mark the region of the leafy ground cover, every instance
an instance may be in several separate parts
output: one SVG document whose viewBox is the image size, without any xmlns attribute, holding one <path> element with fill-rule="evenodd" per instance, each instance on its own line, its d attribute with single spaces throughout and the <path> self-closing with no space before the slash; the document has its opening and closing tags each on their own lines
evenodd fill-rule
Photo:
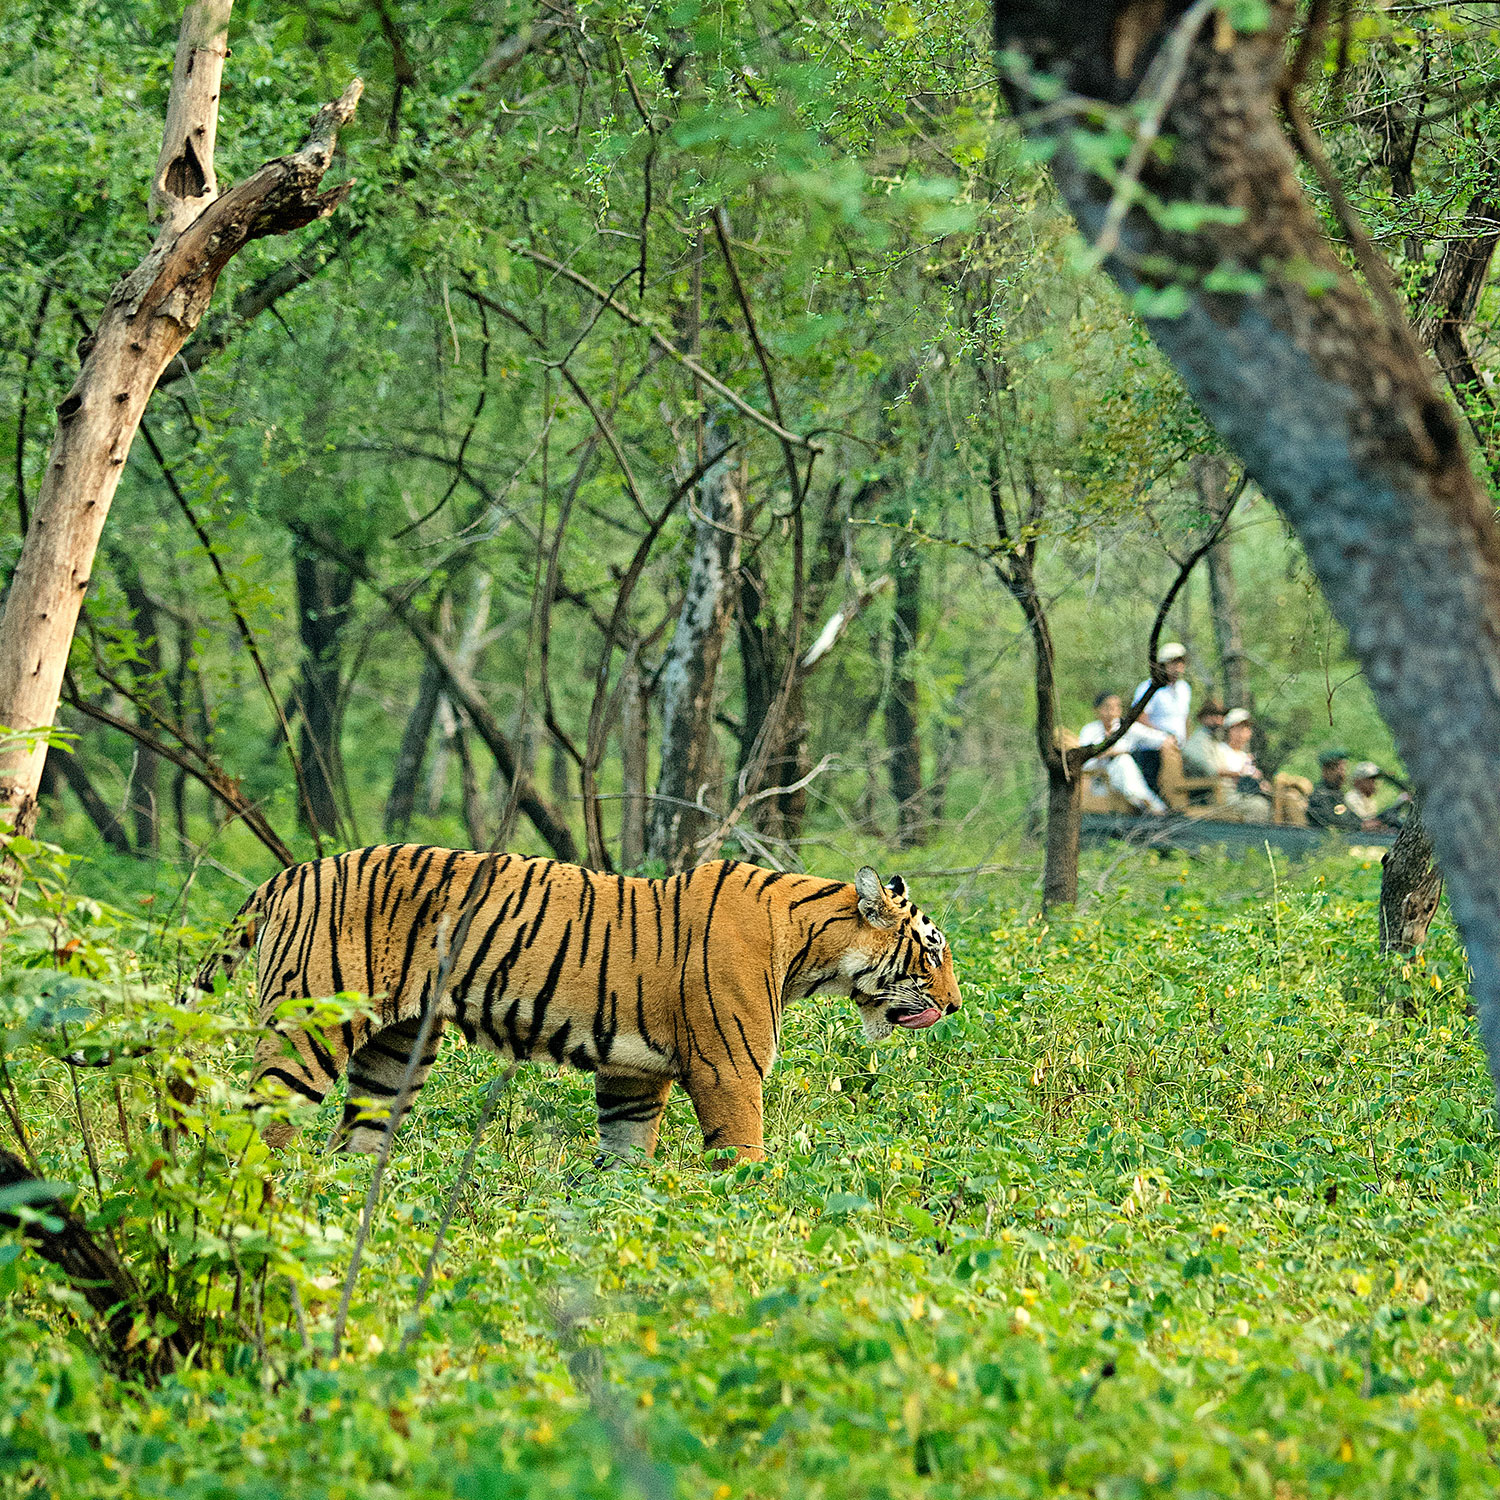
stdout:
<svg viewBox="0 0 1500 1500">
<path fill-rule="evenodd" d="M 58 1496 L 766 1496 L 1489 1496 L 1497 1428 L 1500 1208 L 1488 1087 L 1466 1014 L 1462 957 L 1445 926 L 1422 963 L 1381 966 L 1372 955 L 1377 868 L 1345 857 L 1303 866 L 1092 856 L 1104 892 L 1074 918 L 1041 922 L 1024 877 L 955 880 L 948 918 L 967 1006 L 926 1035 L 869 1049 L 841 1002 L 810 1002 L 795 1012 L 768 1097 L 769 1161 L 722 1171 L 703 1163 L 685 1100 L 673 1100 L 658 1161 L 602 1174 L 591 1168 L 592 1093 L 588 1078 L 524 1069 L 497 1105 L 463 1189 L 420 1317 L 413 1316 L 432 1242 L 497 1071 L 493 1058 L 448 1045 L 398 1143 L 365 1246 L 340 1352 L 331 1339 L 372 1165 L 296 1148 L 269 1170 L 234 1098 L 251 1046 L 246 980 L 189 1021 L 166 1007 L 180 933 L 153 935 L 82 896 L 87 872 L 68 874 L 10 937 L 0 979 L 7 1011 L 6 1093 L 49 1177 L 82 1184 L 78 1208 L 202 1325 L 193 1360 L 154 1386 L 109 1372 L 91 1349 L 77 1297 L 12 1234 L 0 1246 L 5 1361 L 0 1403 L 0 1494 Z M 167 1023 L 204 1084 L 171 1152 L 156 1125 L 172 1061 L 160 1052 L 73 1080 L 57 1052 Z M 141 1322 L 132 1333 L 144 1349 L 174 1330 Z"/>
</svg>

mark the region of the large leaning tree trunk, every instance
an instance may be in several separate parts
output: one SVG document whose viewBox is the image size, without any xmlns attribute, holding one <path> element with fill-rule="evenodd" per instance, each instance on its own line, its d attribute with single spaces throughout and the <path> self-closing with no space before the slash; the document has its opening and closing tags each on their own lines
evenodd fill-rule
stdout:
<svg viewBox="0 0 1500 1500">
<path fill-rule="evenodd" d="M 1500 439 L 1495 398 L 1479 371 L 1469 347 L 1468 333 L 1489 275 L 1500 236 L 1500 171 L 1498 167 L 1471 200 L 1465 215 L 1464 233 L 1447 243 L 1425 293 L 1423 311 L 1415 327 L 1419 343 L 1432 350 L 1460 408 L 1466 413 L 1493 483 L 1500 483 Z M 1392 849 L 1383 857 L 1379 918 L 1381 952 L 1411 953 L 1422 948 L 1441 899 L 1442 878 L 1419 806 L 1415 804 Z"/>
<path fill-rule="evenodd" d="M 699 482 L 694 543 L 684 599 L 660 674 L 661 752 L 657 786 L 648 824 L 647 856 L 674 871 L 691 865 L 704 816 L 696 807 L 711 764 L 715 688 L 724 641 L 733 608 L 742 521 L 742 499 L 737 460 L 731 458 L 727 432 L 720 422 L 710 422 L 705 432 L 705 455 L 720 455 Z"/>
<path fill-rule="evenodd" d="M 1492 1076 L 1500 1084 L 1500 863 L 1494 859 L 1492 830 L 1500 824 L 1500 532 L 1464 449 L 1457 414 L 1435 389 L 1433 370 L 1385 287 L 1380 311 L 1334 255 L 1297 178 L 1295 161 L 1276 112 L 1292 7 L 1280 0 L 1265 31 L 1237 35 L 1210 5 L 1144 0 L 1084 7 L 1032 0 L 996 7 L 997 41 L 1079 98 L 1114 108 L 1149 99 L 1144 120 L 1160 120 L 1169 150 L 1136 149 L 1129 160 L 1154 203 L 1202 206 L 1207 215 L 1157 215 L 1116 200 L 1116 190 L 1091 171 L 1072 136 L 1076 114 L 1032 111 L 1022 69 L 1011 67 L 1009 92 L 1026 128 L 1054 139 L 1053 174 L 1085 232 L 1105 253 L 1109 271 L 1127 292 L 1168 293 L 1175 316 L 1147 317 L 1148 327 L 1219 434 L 1299 535 L 1411 773 L 1473 971 L 1471 991 Z"/>
<path fill-rule="evenodd" d="M 202 0 L 187 7 L 180 32 L 163 142 L 150 194 L 151 215 L 163 225 L 149 254 L 114 287 L 94 332 L 81 346 L 82 364 L 72 388 L 57 407 L 58 427 L 0 626 L 0 723 L 8 732 L 0 742 L 0 834 L 31 831 L 36 817 L 36 793 L 46 752 L 45 731 L 54 721 L 65 663 L 106 517 L 146 405 L 160 375 L 198 325 L 225 265 L 251 240 L 297 228 L 330 214 L 347 193 L 347 185 L 320 193 L 340 129 L 353 114 L 363 86 L 355 79 L 337 102 L 321 109 L 301 150 L 268 163 L 221 194 L 214 173 L 214 146 L 231 0 Z"/>
</svg>

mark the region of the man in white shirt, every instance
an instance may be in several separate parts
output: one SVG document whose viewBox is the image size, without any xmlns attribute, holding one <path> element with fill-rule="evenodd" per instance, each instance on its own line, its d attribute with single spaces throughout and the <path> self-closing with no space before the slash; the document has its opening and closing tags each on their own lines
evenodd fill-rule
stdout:
<svg viewBox="0 0 1500 1500">
<path fill-rule="evenodd" d="M 1191 700 L 1191 685 L 1186 681 L 1187 653 L 1182 643 L 1170 642 L 1160 648 L 1156 662 L 1166 680 L 1148 702 L 1137 724 L 1158 732 L 1163 738 L 1172 737 L 1180 748 L 1188 741 L 1188 722 Z M 1160 750 L 1153 748 L 1142 750 L 1139 755 L 1140 769 L 1153 791 L 1159 790 L 1160 768 Z M 1139 703 L 1152 685 L 1149 677 L 1137 686 L 1131 704 Z"/>
<path fill-rule="evenodd" d="M 1169 810 L 1147 784 L 1134 755 L 1144 751 L 1159 753 L 1159 748 L 1166 738 L 1164 734 L 1137 721 L 1103 756 L 1093 758 L 1085 763 L 1084 770 L 1095 778 L 1096 787 L 1101 779 L 1128 801 L 1136 812 L 1163 816 Z M 1096 717 L 1079 732 L 1079 745 L 1084 746 L 1102 743 L 1118 726 L 1122 713 L 1121 699 L 1117 693 L 1103 692 L 1095 700 Z"/>
<path fill-rule="evenodd" d="M 1169 642 L 1160 648 L 1157 661 L 1167 682 L 1156 691 L 1144 710 L 1140 722 L 1173 737 L 1180 746 L 1187 742 L 1192 687 L 1186 679 L 1187 651 L 1181 643 Z M 1149 677 L 1137 686 L 1132 702 L 1140 702 L 1152 685 Z"/>
</svg>

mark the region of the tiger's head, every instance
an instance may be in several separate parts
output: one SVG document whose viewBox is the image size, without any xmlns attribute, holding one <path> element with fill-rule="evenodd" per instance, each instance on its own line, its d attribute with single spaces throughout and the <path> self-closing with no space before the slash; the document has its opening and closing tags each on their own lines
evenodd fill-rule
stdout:
<svg viewBox="0 0 1500 1500">
<path fill-rule="evenodd" d="M 922 1029 L 957 1011 L 962 1003 L 948 943 L 936 925 L 910 902 L 904 880 L 896 875 L 884 886 L 874 867 L 861 867 L 855 878 L 859 927 L 845 961 L 852 997 L 859 1008 L 867 1041 L 875 1042 L 892 1034 L 896 1028 Z"/>
</svg>

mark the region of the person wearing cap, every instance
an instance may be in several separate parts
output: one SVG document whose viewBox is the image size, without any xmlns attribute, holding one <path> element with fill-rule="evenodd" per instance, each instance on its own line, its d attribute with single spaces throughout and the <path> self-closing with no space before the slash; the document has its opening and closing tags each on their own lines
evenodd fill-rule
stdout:
<svg viewBox="0 0 1500 1500">
<path fill-rule="evenodd" d="M 1375 762 L 1365 761 L 1355 765 L 1350 773 L 1350 784 L 1345 794 L 1346 807 L 1361 819 L 1362 826 L 1366 831 L 1397 826 L 1410 799 L 1409 794 L 1403 791 L 1391 806 L 1382 811 L 1378 807 L 1376 800 L 1377 783 L 1383 772 Z"/>
<path fill-rule="evenodd" d="M 1269 823 L 1272 810 L 1272 787 L 1258 768 L 1249 749 L 1253 731 L 1253 720 L 1248 711 L 1239 708 L 1228 712 L 1223 721 L 1225 741 L 1219 748 L 1219 774 L 1225 795 L 1220 805 L 1225 816 L 1249 823 Z"/>
<path fill-rule="evenodd" d="M 1317 827 L 1349 833 L 1364 831 L 1364 822 L 1348 804 L 1345 789 L 1348 767 L 1348 751 L 1340 747 L 1323 750 L 1319 757 L 1321 781 L 1308 799 L 1307 814 L 1309 823 Z"/>
<path fill-rule="evenodd" d="M 1216 777 L 1219 773 L 1219 753 L 1222 747 L 1218 735 L 1224 723 L 1225 708 L 1220 704 L 1210 699 L 1199 711 L 1197 716 L 1198 726 L 1189 737 L 1181 752 L 1186 775 L 1200 777 Z"/>
<path fill-rule="evenodd" d="M 1155 668 L 1164 681 L 1145 706 L 1138 723 L 1174 739 L 1180 748 L 1187 742 L 1192 687 L 1186 680 L 1187 650 L 1180 642 L 1170 642 L 1160 647 Z M 1140 769 L 1154 792 L 1159 791 L 1160 749 L 1138 751 Z M 1149 677 L 1138 684 L 1131 704 L 1139 703 L 1153 685 Z"/>
<path fill-rule="evenodd" d="M 1084 771 L 1093 777 L 1095 790 L 1103 794 L 1101 780 L 1126 799 L 1137 813 L 1164 815 L 1169 810 L 1147 784 L 1135 756 L 1144 751 L 1158 752 L 1166 736 L 1137 720 L 1110 750 L 1085 762 Z M 1122 713 L 1121 697 L 1116 693 L 1104 690 L 1095 699 L 1096 718 L 1079 731 L 1079 745 L 1084 746 L 1102 743 L 1118 726 Z"/>
</svg>

